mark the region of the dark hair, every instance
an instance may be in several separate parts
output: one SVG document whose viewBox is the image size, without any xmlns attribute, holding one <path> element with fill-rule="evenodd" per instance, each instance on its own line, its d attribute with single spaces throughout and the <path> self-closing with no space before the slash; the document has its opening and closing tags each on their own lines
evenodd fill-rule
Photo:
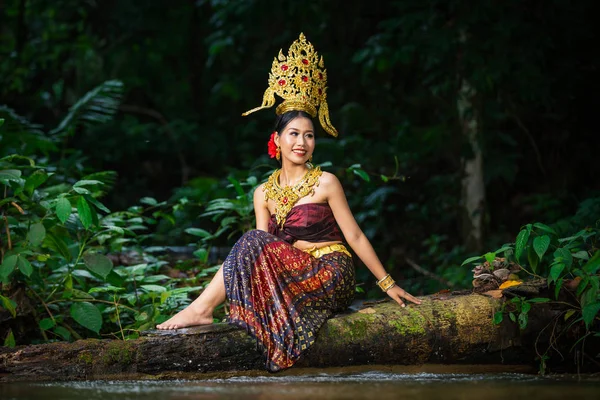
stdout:
<svg viewBox="0 0 600 400">
<path fill-rule="evenodd" d="M 298 117 L 303 117 L 308 118 L 312 123 L 313 118 L 305 111 L 294 110 L 282 114 L 277 116 L 275 123 L 274 131 L 278 132 L 279 135 L 290 122 L 294 119 Z"/>
</svg>

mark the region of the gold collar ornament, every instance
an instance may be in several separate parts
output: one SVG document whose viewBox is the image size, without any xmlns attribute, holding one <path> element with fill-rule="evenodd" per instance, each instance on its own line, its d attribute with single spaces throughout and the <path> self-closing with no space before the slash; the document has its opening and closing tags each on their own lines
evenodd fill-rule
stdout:
<svg viewBox="0 0 600 400">
<path fill-rule="evenodd" d="M 263 190 L 265 193 L 265 201 L 272 199 L 275 203 L 275 212 L 276 222 L 278 226 L 283 227 L 288 214 L 300 198 L 314 194 L 314 187 L 319 185 L 319 179 L 322 174 L 320 167 L 314 167 L 309 169 L 302 179 L 296 185 L 281 187 L 279 180 L 281 168 L 272 173 L 264 185 Z"/>
<path fill-rule="evenodd" d="M 288 51 L 287 58 L 280 49 L 278 57 L 274 58 L 268 81 L 269 85 L 264 94 L 262 105 L 243 113 L 242 116 L 246 116 L 256 111 L 272 107 L 275 103 L 275 93 L 284 100 L 276 109 L 276 114 L 280 115 L 291 110 L 305 111 L 314 118 L 318 112 L 320 124 L 328 134 L 337 137 L 338 133 L 330 122 L 328 105 L 326 100 L 327 76 L 322 57 L 319 57 L 312 44 L 306 40 L 305 35 L 301 33 L 298 40 L 294 41 Z"/>
</svg>

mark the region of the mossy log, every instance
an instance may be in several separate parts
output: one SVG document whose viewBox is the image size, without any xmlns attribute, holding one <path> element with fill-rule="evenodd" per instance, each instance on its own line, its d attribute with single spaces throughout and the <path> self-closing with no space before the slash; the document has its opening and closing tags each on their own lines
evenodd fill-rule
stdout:
<svg viewBox="0 0 600 400">
<path fill-rule="evenodd" d="M 536 305 L 535 312 L 530 312 L 529 330 L 523 333 L 510 320 L 498 326 L 492 323 L 493 313 L 499 309 L 500 301 L 483 295 L 471 294 L 455 296 L 430 296 L 423 298 L 423 305 L 401 308 L 395 303 L 387 302 L 330 319 L 320 331 L 316 342 L 296 365 L 300 367 L 324 367 L 377 364 L 400 365 L 418 365 L 426 363 L 508 363 L 513 364 L 534 363 L 533 343 L 539 331 L 558 314 L 546 305 Z M 226 323 L 172 331 L 154 331 L 136 340 L 80 340 L 73 343 L 56 343 L 18 347 L 14 349 L 2 348 L 0 352 L 0 381 L 33 380 L 56 380 L 150 378 L 188 377 L 200 373 L 238 371 L 264 368 L 264 361 L 254 342 L 245 332 Z"/>
</svg>

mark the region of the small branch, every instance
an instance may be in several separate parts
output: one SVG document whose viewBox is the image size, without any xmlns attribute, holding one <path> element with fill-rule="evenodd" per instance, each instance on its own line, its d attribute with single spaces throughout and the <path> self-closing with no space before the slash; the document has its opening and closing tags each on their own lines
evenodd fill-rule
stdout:
<svg viewBox="0 0 600 400">
<path fill-rule="evenodd" d="M 3 212 L 3 217 L 5 225 L 6 232 L 7 238 L 8 250 L 12 250 L 12 242 L 10 233 L 9 224 L 6 216 Z"/>
<path fill-rule="evenodd" d="M 14 202 L 9 203 L 14 207 L 23 215 L 25 214 L 24 210 L 16 203 Z"/>
<path fill-rule="evenodd" d="M 412 260 L 406 257 L 405 256 L 405 261 L 415 270 L 420 273 L 428 277 L 436 280 L 447 286 L 452 287 L 454 286 L 454 284 L 439 276 L 435 274 L 430 271 L 425 269 L 417 264 Z"/>
</svg>

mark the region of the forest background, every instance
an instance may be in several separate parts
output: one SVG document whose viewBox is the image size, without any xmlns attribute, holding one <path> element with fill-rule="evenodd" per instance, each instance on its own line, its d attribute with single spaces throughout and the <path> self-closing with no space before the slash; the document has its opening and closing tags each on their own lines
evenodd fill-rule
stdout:
<svg viewBox="0 0 600 400">
<path fill-rule="evenodd" d="M 599 144 L 593 97 L 598 63 L 590 0 L 504 1 L 331 1 L 279 2 L 260 0 L 82 1 L 0 0 L 0 120 L 0 180 L 4 189 L 2 200 L 1 337 L 8 344 L 94 336 L 134 337 L 183 306 L 199 291 L 239 234 L 253 226 L 251 192 L 277 165 L 265 152 L 275 116 L 272 109 L 241 118 L 241 113 L 260 104 L 273 58 L 303 32 L 324 59 L 328 74 L 328 101 L 333 125 L 341 132 L 336 140 L 319 131 L 314 162 L 341 178 L 354 214 L 390 273 L 413 295 L 471 287 L 472 269 L 462 261 L 514 243 L 521 228 L 535 222 L 553 232 L 553 240 L 587 229 L 585 262 L 594 254 L 600 209 L 600 192 L 594 160 Z M 367 270 L 357 262 L 359 299 L 382 297 Z M 538 243 L 529 266 L 544 259 Z M 174 260 L 172 251 L 190 253 L 190 259 Z M 597 304 L 597 287 L 587 304 Z"/>
</svg>

